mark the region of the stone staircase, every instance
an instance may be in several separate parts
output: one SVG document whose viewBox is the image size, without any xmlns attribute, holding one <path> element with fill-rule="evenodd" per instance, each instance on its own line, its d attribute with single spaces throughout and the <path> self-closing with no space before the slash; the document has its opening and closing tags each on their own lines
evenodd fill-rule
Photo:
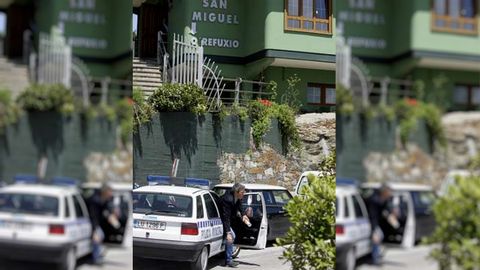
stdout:
<svg viewBox="0 0 480 270">
<path fill-rule="evenodd" d="M 12 91 L 12 97 L 15 98 L 30 85 L 29 78 L 28 69 L 28 65 L 23 64 L 18 60 L 11 60 L 4 57 L 0 55 L 0 89 L 6 89 Z"/>
<path fill-rule="evenodd" d="M 162 83 L 162 74 L 156 61 L 152 59 L 143 59 L 133 58 L 133 87 L 140 87 L 142 90 L 146 98 L 150 96 Z"/>
</svg>

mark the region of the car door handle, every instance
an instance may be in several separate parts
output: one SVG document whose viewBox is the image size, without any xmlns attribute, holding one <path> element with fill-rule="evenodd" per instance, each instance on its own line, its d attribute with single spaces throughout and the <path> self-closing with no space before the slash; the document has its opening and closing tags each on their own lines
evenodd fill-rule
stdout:
<svg viewBox="0 0 480 270">
<path fill-rule="evenodd" d="M 278 211 L 279 214 L 284 214 L 286 212 L 283 210 Z"/>
</svg>

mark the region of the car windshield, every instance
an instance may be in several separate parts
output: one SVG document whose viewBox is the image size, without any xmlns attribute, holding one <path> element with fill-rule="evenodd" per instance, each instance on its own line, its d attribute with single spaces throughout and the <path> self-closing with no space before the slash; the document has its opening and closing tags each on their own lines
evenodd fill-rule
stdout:
<svg viewBox="0 0 480 270">
<path fill-rule="evenodd" d="M 192 198 L 188 196 L 184 196 L 175 194 L 155 193 L 141 193 L 133 192 L 133 212 L 142 214 L 151 215 L 163 215 L 167 216 L 188 217 L 192 217 Z"/>
<path fill-rule="evenodd" d="M 33 194 L 11 193 L 0 193 L 0 212 L 5 212 L 27 214 L 46 216 L 59 216 L 59 203 L 58 198 L 52 196 L 48 196 Z"/>
</svg>

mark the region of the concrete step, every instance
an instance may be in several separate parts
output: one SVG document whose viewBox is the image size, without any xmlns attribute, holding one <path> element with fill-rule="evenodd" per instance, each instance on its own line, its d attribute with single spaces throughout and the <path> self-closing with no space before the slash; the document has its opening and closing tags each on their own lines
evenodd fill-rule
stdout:
<svg viewBox="0 0 480 270">
<path fill-rule="evenodd" d="M 143 92 L 145 96 L 149 96 L 155 92 L 158 88 L 159 87 L 150 87 L 138 85 L 134 85 L 134 87 L 140 87 Z"/>
<path fill-rule="evenodd" d="M 134 63 L 132 66 L 135 68 L 140 68 L 144 67 L 149 68 L 154 68 L 159 69 L 160 67 L 160 66 L 156 64 L 142 63 Z"/>
<path fill-rule="evenodd" d="M 30 85 L 28 73 L 28 69 L 27 65 L 22 64 L 20 60 L 11 60 L 4 57 L 0 57 L 0 89 L 7 89 L 11 91 L 14 99 Z"/>
<path fill-rule="evenodd" d="M 133 74 L 133 78 L 162 78 L 162 73 L 142 73 L 134 72 Z"/>
<path fill-rule="evenodd" d="M 155 88 L 159 86 L 162 83 L 156 82 L 142 82 L 134 81 L 133 84 L 139 86 L 151 87 L 155 87 Z"/>
<path fill-rule="evenodd" d="M 152 67 L 133 67 L 133 72 L 136 73 L 160 73 L 160 70 L 158 68 Z"/>
<path fill-rule="evenodd" d="M 162 81 L 162 79 L 161 78 L 157 78 L 141 77 L 135 77 L 134 75 L 133 80 L 133 82 L 143 82 L 150 83 L 148 82 L 153 83 L 161 83 Z"/>
</svg>

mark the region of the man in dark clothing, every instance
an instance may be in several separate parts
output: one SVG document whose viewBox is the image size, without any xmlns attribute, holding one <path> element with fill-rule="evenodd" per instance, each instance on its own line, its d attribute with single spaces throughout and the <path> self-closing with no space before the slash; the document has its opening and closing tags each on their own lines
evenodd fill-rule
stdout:
<svg viewBox="0 0 480 270">
<path fill-rule="evenodd" d="M 93 195 L 87 200 L 88 208 L 90 216 L 90 220 L 92 225 L 92 242 L 93 248 L 92 252 L 93 264 L 102 264 L 101 251 L 101 245 L 103 241 L 104 237 L 104 233 L 100 225 L 102 221 L 102 218 L 111 219 L 113 218 L 112 214 L 108 206 L 108 204 L 112 197 L 113 193 L 111 187 L 104 183 L 101 188 L 100 192 Z"/>
<path fill-rule="evenodd" d="M 242 217 L 242 199 L 245 193 L 245 186 L 239 183 L 235 183 L 233 186 L 231 191 L 226 193 L 222 197 L 222 219 L 224 230 L 225 251 L 226 257 L 225 266 L 232 267 L 237 267 L 238 263 L 234 262 L 232 257 L 233 249 L 233 244 L 235 237 L 235 233 L 231 226 L 232 221 L 236 219 L 241 219 L 245 223 L 249 224 L 249 220 L 247 216 L 243 215 Z"/>
<path fill-rule="evenodd" d="M 387 217 L 390 215 L 389 212 L 388 203 L 392 196 L 392 191 L 390 187 L 386 184 L 382 184 L 378 193 L 374 193 L 373 195 L 368 198 L 367 203 L 369 215 L 372 231 L 372 242 L 373 246 L 372 251 L 372 258 L 373 264 L 381 264 L 381 255 L 380 248 L 384 235 L 384 234 L 380 227 L 380 219 L 383 217 Z"/>
</svg>

